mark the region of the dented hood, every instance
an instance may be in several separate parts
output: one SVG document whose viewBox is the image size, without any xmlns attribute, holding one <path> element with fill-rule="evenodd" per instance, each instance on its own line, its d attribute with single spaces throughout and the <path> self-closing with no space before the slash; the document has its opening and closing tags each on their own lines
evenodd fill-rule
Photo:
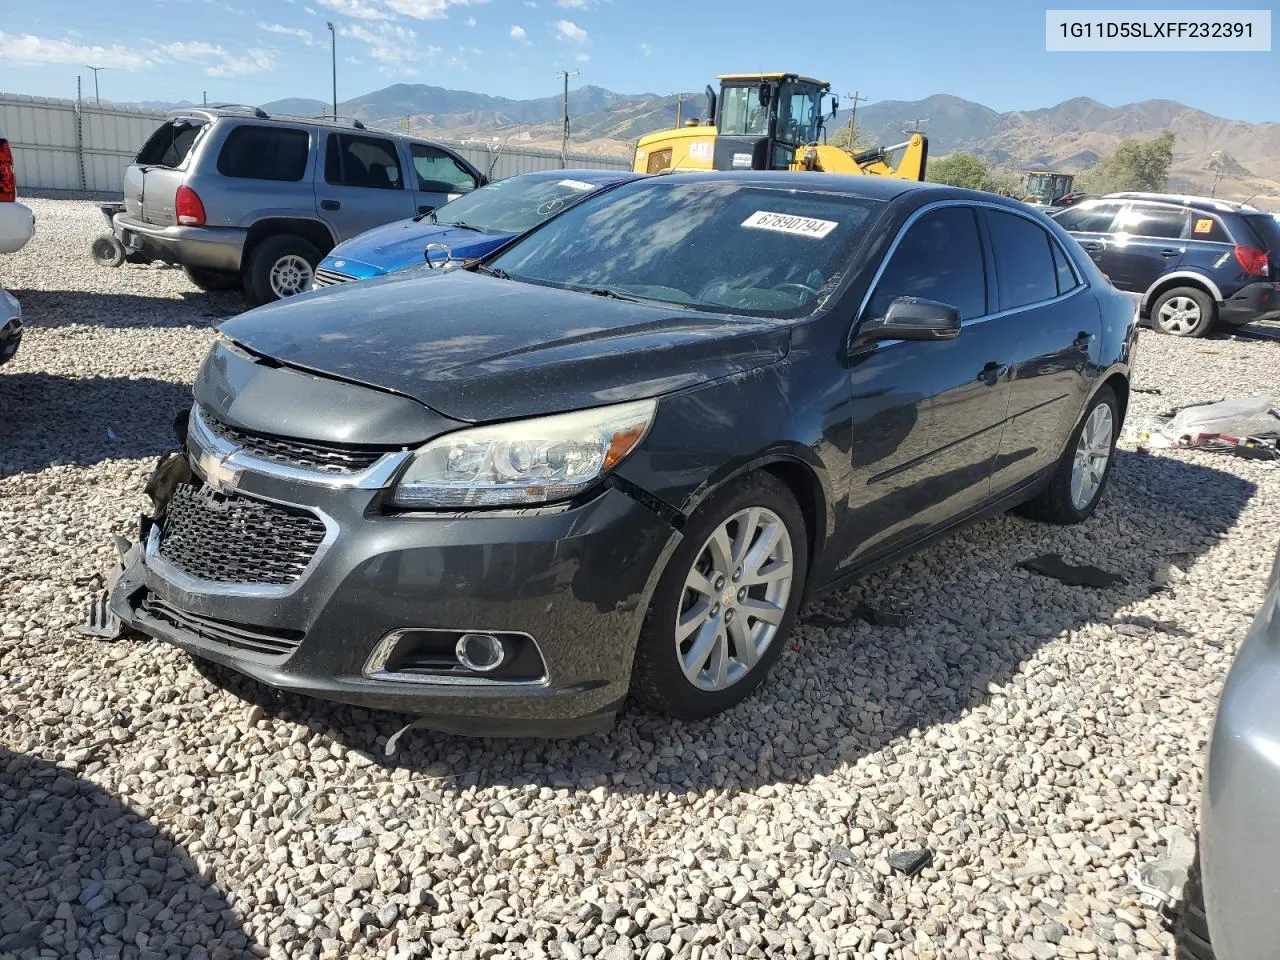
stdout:
<svg viewBox="0 0 1280 960">
<path fill-rule="evenodd" d="M 253 352 L 299 368 L 364 384 L 412 398 L 449 417 L 474 422 L 539 415 L 656 396 L 769 364 L 785 355 L 790 331 L 784 323 L 616 300 L 461 271 L 440 275 L 413 272 L 293 297 L 246 313 L 221 324 L 220 331 Z"/>
</svg>

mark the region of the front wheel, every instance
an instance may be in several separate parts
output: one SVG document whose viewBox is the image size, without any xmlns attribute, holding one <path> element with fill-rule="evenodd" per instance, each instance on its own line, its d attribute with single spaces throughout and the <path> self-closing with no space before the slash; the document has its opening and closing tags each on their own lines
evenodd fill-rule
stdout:
<svg viewBox="0 0 1280 960">
<path fill-rule="evenodd" d="M 245 294 L 253 304 L 263 304 L 286 298 L 311 289 L 315 268 L 322 258 L 321 252 L 310 242 L 298 236 L 283 234 L 264 238 L 253 249 L 243 273 Z"/>
<path fill-rule="evenodd" d="M 767 473 L 755 473 L 716 494 L 694 514 L 656 589 L 643 625 L 636 656 L 633 692 L 656 711 L 683 719 L 701 719 L 722 711 L 747 697 L 759 686 L 780 655 L 795 618 L 807 573 L 808 537 L 801 509 L 787 486 Z"/>
<path fill-rule="evenodd" d="M 1098 390 L 1080 423 L 1072 434 L 1047 488 L 1022 508 L 1022 512 L 1032 518 L 1058 524 L 1072 524 L 1081 522 L 1091 516 L 1100 500 L 1110 474 L 1120 425 L 1119 404 L 1111 386 L 1103 386 Z"/>
</svg>

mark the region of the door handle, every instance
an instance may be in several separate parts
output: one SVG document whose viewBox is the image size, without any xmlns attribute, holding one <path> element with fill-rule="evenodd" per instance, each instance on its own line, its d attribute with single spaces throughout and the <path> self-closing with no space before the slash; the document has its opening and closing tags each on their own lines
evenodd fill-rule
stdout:
<svg viewBox="0 0 1280 960">
<path fill-rule="evenodd" d="M 341 207 L 341 203 L 336 200 L 322 200 L 320 203 L 321 208 L 325 210 L 339 210 Z"/>
<path fill-rule="evenodd" d="M 989 386 L 995 386 L 999 381 L 1007 373 L 1009 369 L 1008 365 L 991 361 L 984 365 L 982 370 L 976 379 L 984 383 Z"/>
<path fill-rule="evenodd" d="M 1080 246 L 1088 252 L 1102 252 L 1105 248 L 1103 243 L 1094 241 L 1081 241 Z"/>
<path fill-rule="evenodd" d="M 1165 248 L 1160 250 L 1160 256 L 1167 258 L 1171 258 L 1180 255 L 1181 251 L 1176 249 Z"/>
</svg>

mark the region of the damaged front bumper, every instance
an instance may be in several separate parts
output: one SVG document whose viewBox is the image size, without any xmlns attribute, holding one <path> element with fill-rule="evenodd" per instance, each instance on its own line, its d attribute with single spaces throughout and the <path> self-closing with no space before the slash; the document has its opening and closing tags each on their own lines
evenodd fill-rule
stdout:
<svg viewBox="0 0 1280 960">
<path fill-rule="evenodd" d="M 383 490 L 328 486 L 276 472 L 242 471 L 233 488 L 214 494 L 201 470 L 196 442 L 192 453 L 161 464 L 150 490 L 160 519 L 146 518 L 110 592 L 110 609 L 125 625 L 283 690 L 426 717 L 425 726 L 463 734 L 552 736 L 581 734 L 608 727 L 627 692 L 635 644 L 657 575 L 679 537 L 669 522 L 625 492 L 607 484 L 586 502 L 539 509 L 413 514 L 388 510 Z M 495 636 L 507 655 L 502 667 L 486 673 L 461 667 L 455 654 L 466 634 Z M 284 569 L 286 560 L 301 572 L 289 582 L 252 582 L 254 569 Z M 273 529 L 288 531 L 287 541 L 276 542 Z"/>
</svg>

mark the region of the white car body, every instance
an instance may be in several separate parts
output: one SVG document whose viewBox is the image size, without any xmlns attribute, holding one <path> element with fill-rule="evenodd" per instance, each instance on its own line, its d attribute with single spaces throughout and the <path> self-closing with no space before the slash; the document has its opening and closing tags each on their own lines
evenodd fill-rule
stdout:
<svg viewBox="0 0 1280 960">
<path fill-rule="evenodd" d="M 35 228 L 34 216 L 30 208 L 19 202 L 0 202 L 0 254 L 9 254 L 18 251 L 34 236 Z"/>
</svg>

